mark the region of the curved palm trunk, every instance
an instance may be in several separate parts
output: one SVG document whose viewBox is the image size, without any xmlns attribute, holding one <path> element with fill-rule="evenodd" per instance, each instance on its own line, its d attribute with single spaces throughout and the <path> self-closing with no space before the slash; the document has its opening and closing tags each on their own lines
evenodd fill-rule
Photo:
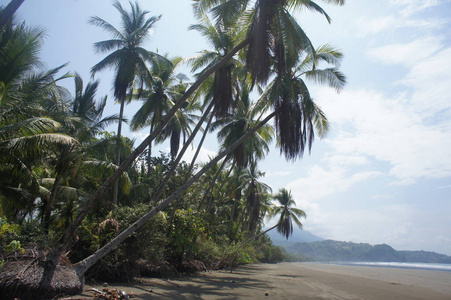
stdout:
<svg viewBox="0 0 451 300">
<path fill-rule="evenodd" d="M 228 178 L 233 170 L 234 167 L 236 162 L 234 160 L 232 164 L 230 167 L 229 171 L 227 173 L 225 178 Z M 226 180 L 224 180 L 217 190 L 215 196 L 218 197 L 218 195 L 226 183 Z M 207 213 L 209 211 L 213 205 L 213 198 L 210 198 L 210 200 L 206 208 Z M 227 158 L 224 159 L 227 160 Z"/>
<path fill-rule="evenodd" d="M 203 133 L 202 137 L 198 145 L 194 156 L 190 164 L 189 170 L 188 171 L 187 176 L 191 173 L 194 167 L 194 165 L 200 152 L 201 147 L 202 147 L 206 137 L 210 128 L 210 126 L 215 115 L 211 114 Z M 185 177 L 185 182 L 188 178 L 188 177 L 186 179 Z"/>
<path fill-rule="evenodd" d="M 59 244 L 54 247 L 50 257 L 56 263 L 59 258 L 67 249 L 74 236 L 76 230 L 81 224 L 88 212 L 97 204 L 101 197 L 121 175 L 135 160 L 145 149 L 149 143 L 153 141 L 166 125 L 178 109 L 180 109 L 185 101 L 193 94 L 206 79 L 229 61 L 237 52 L 245 47 L 249 43 L 249 39 L 246 39 L 229 52 L 221 61 L 204 72 L 191 86 L 179 100 L 175 104 L 153 132 L 144 140 L 106 181 L 102 185 L 89 199 L 81 211 L 80 211 L 71 225 L 64 233 L 59 242 Z M 102 257 L 112 249 L 107 250 L 109 251 L 94 260 L 94 262 Z M 252 132 L 252 133 L 265 124 L 263 123 Z M 227 154 L 225 154 L 218 159 L 219 160 Z M 88 269 L 82 268 L 83 272 Z M 115 243 L 113 248 L 119 243 Z M 239 139 L 240 143 L 244 140 Z M 211 168 L 212 164 L 207 165 Z M 271 118 L 275 115 L 276 114 L 272 114 Z M 265 123 L 271 119 L 269 118 Z M 234 149 L 238 144 L 232 148 Z M 151 215 L 155 215 L 156 212 Z M 190 180 L 187 184 L 191 182 Z"/>
<path fill-rule="evenodd" d="M 244 242 L 240 243 L 241 244 L 236 245 L 234 250 L 225 256 L 218 262 L 217 266 L 220 268 L 224 267 L 224 266 L 226 263 L 226 261 L 235 256 L 238 250 L 242 249 L 243 246 L 260 237 L 261 236 L 274 229 L 279 225 L 277 224 L 272 227 L 250 238 Z"/>
<path fill-rule="evenodd" d="M 18 9 L 24 1 L 25 0 L 11 0 L 11 1 L 4 9 L 0 14 L 0 30 L 4 27 Z"/>
<path fill-rule="evenodd" d="M 207 189 L 203 198 L 199 204 L 199 205 L 198 209 L 200 210 L 202 206 L 206 201 L 210 194 L 211 193 L 212 193 L 214 186 L 218 178 L 225 166 L 228 160 L 228 157 L 225 157 L 222 163 L 218 169 L 214 177 L 211 181 Z M 211 196 L 210 199 L 209 204 L 211 201 Z"/>
<path fill-rule="evenodd" d="M 103 257 L 133 233 L 140 228 L 150 219 L 170 204 L 175 199 L 181 195 L 196 181 L 209 169 L 213 166 L 220 160 L 230 153 L 246 139 L 264 125 L 276 115 L 274 111 L 256 126 L 250 130 L 233 144 L 219 154 L 183 185 L 175 192 L 129 227 L 122 232 L 107 244 L 85 259 L 75 264 L 76 272 L 81 276 L 96 262 Z"/>
<path fill-rule="evenodd" d="M 213 101 L 207 108 L 206 112 L 204 113 L 195 128 L 190 136 L 183 146 L 172 166 L 170 170 L 159 187 L 157 191 L 153 197 L 157 199 L 161 196 L 161 194 L 163 191 L 165 186 L 168 182 L 175 171 L 182 158 L 190 144 L 192 143 L 194 139 L 201 127 L 203 123 L 209 114 L 214 104 L 213 105 Z M 186 175 L 189 176 L 189 173 Z M 185 182 L 188 179 L 186 178 Z"/>
</svg>

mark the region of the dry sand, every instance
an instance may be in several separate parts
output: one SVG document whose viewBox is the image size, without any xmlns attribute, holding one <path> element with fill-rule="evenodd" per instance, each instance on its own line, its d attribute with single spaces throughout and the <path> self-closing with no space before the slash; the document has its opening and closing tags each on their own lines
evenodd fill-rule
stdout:
<svg viewBox="0 0 451 300">
<path fill-rule="evenodd" d="M 134 293 L 137 299 L 326 299 L 330 300 L 353 299 L 359 300 L 370 299 L 384 300 L 397 299 L 425 299 L 429 300 L 440 299 L 451 300 L 451 272 L 408 269 L 332 265 L 309 263 L 282 263 L 280 264 L 264 264 L 243 266 L 231 272 L 215 271 L 185 278 L 169 279 L 152 279 L 142 278 L 139 283 L 131 285 L 110 285 L 109 288 L 116 288 Z M 93 293 L 88 291 L 92 286 L 86 286 L 83 296 L 89 296 Z"/>
</svg>

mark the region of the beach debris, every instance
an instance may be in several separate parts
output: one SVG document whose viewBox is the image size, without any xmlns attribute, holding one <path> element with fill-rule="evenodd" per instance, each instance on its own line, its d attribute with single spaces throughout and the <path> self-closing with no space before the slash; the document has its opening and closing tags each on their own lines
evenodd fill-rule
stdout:
<svg viewBox="0 0 451 300">
<path fill-rule="evenodd" d="M 108 287 L 108 283 L 106 282 L 104 282 L 103 285 L 103 287 Z"/>
<path fill-rule="evenodd" d="M 95 288 L 91 288 L 90 291 L 92 291 L 96 293 L 93 297 L 97 299 L 112 300 L 127 300 L 134 297 L 134 293 L 128 293 L 122 290 L 113 289 L 111 290 L 106 289 L 106 291 L 102 292 L 99 290 Z"/>
<path fill-rule="evenodd" d="M 267 292 L 266 291 L 265 296 L 269 296 L 269 293 Z"/>
</svg>

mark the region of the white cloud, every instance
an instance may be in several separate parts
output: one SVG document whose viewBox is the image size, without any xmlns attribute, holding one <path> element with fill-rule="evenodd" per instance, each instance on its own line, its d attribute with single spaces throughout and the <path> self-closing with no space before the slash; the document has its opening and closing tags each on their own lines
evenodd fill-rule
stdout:
<svg viewBox="0 0 451 300">
<path fill-rule="evenodd" d="M 287 176 L 291 175 L 294 173 L 291 171 L 276 171 L 274 172 L 266 172 L 265 175 L 266 178 L 274 177 Z"/>
<path fill-rule="evenodd" d="M 451 74 L 448 69 L 451 65 L 451 46 L 442 50 L 426 60 L 420 61 L 412 68 L 404 79 L 399 81 L 399 83 L 413 89 L 411 98 L 414 109 L 419 113 L 425 114 L 428 117 L 437 117 L 436 114 L 441 112 L 446 109 L 447 111 L 451 106 L 451 97 L 449 92 L 451 84 Z M 443 119 L 435 120 L 450 128 L 449 110 L 447 116 L 446 114 Z"/>
<path fill-rule="evenodd" d="M 430 8 L 449 2 L 449 0 L 390 0 L 390 4 L 394 5 L 395 6 L 401 6 L 401 14 L 404 16 L 409 16 L 411 15 Z"/>
<path fill-rule="evenodd" d="M 305 224 L 305 229 L 310 231 L 324 238 L 332 239 L 341 241 L 364 242 L 372 244 L 380 244 L 385 243 L 399 250 L 427 250 L 450 254 L 451 252 L 451 241 L 448 230 L 446 226 L 436 226 L 446 221 L 444 216 L 439 212 L 428 212 L 420 211 L 415 207 L 403 204 L 388 205 L 378 206 L 377 209 L 371 208 L 359 208 L 348 210 L 333 210 L 322 207 L 313 212 L 320 212 L 322 217 L 311 216 L 316 222 L 312 222 L 309 214 Z M 429 220 L 437 220 L 432 222 Z"/>
<path fill-rule="evenodd" d="M 425 30 L 427 31 L 437 29 L 444 27 L 449 23 L 449 19 L 437 17 L 438 16 L 429 17 L 419 13 L 424 12 L 434 7 L 450 2 L 451 0 L 390 0 L 390 5 L 384 15 L 374 16 L 374 12 L 360 17 L 354 22 L 356 36 L 360 38 L 375 35 L 385 31 L 392 32 L 399 29 L 408 28 L 412 28 L 415 30 L 413 33 Z"/>
<path fill-rule="evenodd" d="M 360 18 L 356 21 L 357 33 L 357 37 L 364 37 L 369 35 L 373 35 L 386 30 L 393 27 L 399 24 L 399 20 L 392 16 L 385 16 L 377 18 L 372 18 L 365 16 Z"/>
<path fill-rule="evenodd" d="M 441 48 L 442 44 L 441 39 L 436 37 L 428 37 L 420 39 L 407 43 L 392 44 L 380 47 L 374 48 L 368 51 L 367 55 L 371 58 L 387 65 L 399 64 L 407 66 L 411 66 L 429 57 Z"/>
<path fill-rule="evenodd" d="M 451 156 L 448 149 L 451 149 L 451 133 L 438 125 L 425 125 L 421 114 L 417 113 L 411 102 L 402 98 L 386 98 L 381 94 L 373 91 L 363 90 L 346 91 L 338 95 L 329 90 L 323 89 L 317 99 L 327 99 L 327 103 L 320 103 L 333 124 L 332 128 L 336 128 L 336 135 L 327 141 L 333 148 L 332 156 L 340 155 L 372 158 L 382 162 L 389 162 L 391 166 L 389 173 L 405 184 L 411 183 L 420 177 L 439 178 L 451 175 Z"/>
<path fill-rule="evenodd" d="M 217 153 L 218 152 L 209 149 L 205 147 L 202 147 L 196 160 L 196 164 L 208 162 L 210 159 L 215 157 Z M 191 162 L 194 156 L 197 149 L 195 148 L 189 147 L 185 153 L 183 157 L 183 160 L 189 163 Z M 169 151 L 169 148 L 166 150 Z"/>
<path fill-rule="evenodd" d="M 313 166 L 308 172 L 307 177 L 302 177 L 287 184 L 287 189 L 291 190 L 294 196 L 299 197 L 299 201 L 306 201 L 310 202 L 327 197 L 333 194 L 346 191 L 355 184 L 381 175 L 381 172 L 369 171 L 351 173 L 348 169 L 341 167 L 334 167 L 327 170 L 319 166 Z"/>
<path fill-rule="evenodd" d="M 361 156 L 355 155 L 356 156 L 346 155 L 332 155 L 328 154 L 325 159 L 330 164 L 334 166 L 356 166 L 365 165 L 369 163 L 369 161 L 365 156 Z"/>
</svg>

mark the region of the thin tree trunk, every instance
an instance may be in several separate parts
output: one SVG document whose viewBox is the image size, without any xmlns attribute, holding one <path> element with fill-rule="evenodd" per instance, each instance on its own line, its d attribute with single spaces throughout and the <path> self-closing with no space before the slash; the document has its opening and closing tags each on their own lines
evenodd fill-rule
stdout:
<svg viewBox="0 0 451 300">
<path fill-rule="evenodd" d="M 228 171 L 226 176 L 225 179 L 229 178 L 230 175 L 234 167 L 236 162 L 234 160 L 232 164 L 230 167 L 229 171 Z M 224 180 L 217 190 L 215 196 L 218 197 L 219 192 L 220 192 L 226 183 L 228 181 Z M 212 198 L 211 198 L 206 208 L 207 213 L 208 212 L 210 211 L 213 204 Z"/>
<path fill-rule="evenodd" d="M 150 141 L 148 146 L 147 163 L 147 178 L 150 179 L 151 175 L 151 163 L 152 145 L 152 141 Z M 150 128 L 149 135 L 153 132 L 154 124 L 155 124 L 155 120 L 156 119 L 152 118 L 152 122 Z"/>
<path fill-rule="evenodd" d="M 47 236 L 49 233 L 51 214 L 52 210 L 55 203 L 56 195 L 59 184 L 62 178 L 63 177 L 62 172 L 57 172 L 51 191 L 50 195 L 43 213 L 43 222 L 44 232 Z"/>
<path fill-rule="evenodd" d="M 119 117 L 118 128 L 116 146 L 116 166 L 120 166 L 121 160 L 120 162 L 121 154 L 121 139 L 123 116 L 124 112 L 125 102 L 124 100 L 121 100 L 120 107 L 120 112 Z M 114 183 L 112 201 L 113 207 L 116 207 L 118 203 L 119 177 Z"/>
<path fill-rule="evenodd" d="M 25 0 L 11 0 L 10 2 L 3 10 L 0 14 L 0 30 L 10 21 L 14 14 L 24 1 Z"/>
<path fill-rule="evenodd" d="M 215 175 L 211 181 L 208 187 L 205 192 L 204 196 L 200 203 L 199 202 L 198 210 L 200 210 L 203 203 L 206 202 L 207 199 L 210 193 L 212 193 L 212 191 L 216 182 L 224 167 L 228 160 L 228 156 L 226 157 L 225 157 L 222 163 L 218 169 Z M 211 202 L 210 200 L 209 202 Z"/>
<path fill-rule="evenodd" d="M 219 154 L 183 185 L 180 188 L 133 224 L 123 231 L 111 241 L 90 256 L 79 262 L 75 266 L 76 272 L 81 276 L 96 262 L 107 254 L 143 225 L 150 219 L 170 204 L 175 199 L 181 195 L 195 182 L 209 169 L 217 163 L 217 162 L 230 153 L 246 139 L 253 134 L 275 116 L 277 112 L 274 112 L 269 115 L 255 127 L 251 129 L 239 139 L 226 149 Z"/>
<path fill-rule="evenodd" d="M 215 115 L 211 114 L 208 122 L 206 126 L 202 135 L 202 137 L 197 147 L 195 154 L 192 159 L 185 181 L 188 180 L 188 177 L 190 173 L 191 173 L 193 169 L 198 156 L 200 152 L 201 147 L 202 147 L 209 130 L 211 124 L 214 117 L 214 116 Z"/>
<path fill-rule="evenodd" d="M 197 133 L 200 129 L 207 116 L 208 116 L 214 104 L 213 105 L 213 101 L 207 108 L 206 112 L 204 113 L 195 128 L 192 133 L 188 139 L 184 144 L 184 145 L 179 153 L 170 170 L 160 185 L 157 191 L 153 197 L 157 199 L 160 197 L 164 189 L 164 188 L 172 176 L 176 169 L 176 168 L 181 160 L 187 149 L 194 139 Z"/>
<path fill-rule="evenodd" d="M 56 247 L 54 247 L 50 256 L 56 261 L 67 249 L 68 246 L 74 236 L 76 230 L 80 225 L 88 213 L 97 203 L 105 192 L 110 187 L 144 150 L 150 142 L 152 142 L 155 138 L 162 130 L 173 116 L 177 110 L 181 108 L 183 104 L 199 87 L 206 79 L 229 61 L 237 52 L 245 47 L 249 43 L 249 39 L 246 39 L 238 45 L 219 62 L 201 74 L 197 80 L 193 84 L 177 102 L 159 124 L 155 130 L 145 139 L 119 167 L 99 188 L 90 198 L 78 214 L 70 227 L 65 231 Z M 256 129 L 260 128 L 263 124 Z"/>
<path fill-rule="evenodd" d="M 225 263 L 225 261 L 232 257 L 232 256 L 236 254 L 236 253 L 240 248 L 241 250 L 243 246 L 252 241 L 263 235 L 277 227 L 278 224 L 277 224 L 272 227 L 250 238 L 244 242 L 241 243 L 235 246 L 235 248 L 232 252 L 228 254 L 224 257 L 218 262 L 218 266 L 223 266 Z"/>
</svg>

